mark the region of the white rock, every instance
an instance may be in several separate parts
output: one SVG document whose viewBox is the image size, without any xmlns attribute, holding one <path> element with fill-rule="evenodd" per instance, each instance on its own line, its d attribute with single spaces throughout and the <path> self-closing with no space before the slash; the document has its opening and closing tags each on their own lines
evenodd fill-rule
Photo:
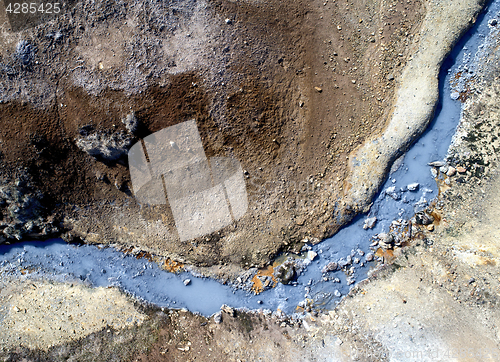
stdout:
<svg viewBox="0 0 500 362">
<path fill-rule="evenodd" d="M 388 188 L 385 190 L 386 195 L 390 196 L 391 197 L 395 200 L 399 200 L 400 198 L 400 196 L 398 192 L 396 192 L 396 188 L 397 187 L 393 186 Z"/>
<path fill-rule="evenodd" d="M 312 261 L 316 258 L 317 254 L 317 253 L 311 250 L 310 249 L 307 253 L 307 259 L 311 261 Z"/>
<path fill-rule="evenodd" d="M 414 191 L 418 190 L 419 186 L 420 186 L 419 183 L 412 183 L 408 185 L 407 186 L 408 190 L 410 191 Z"/>
<path fill-rule="evenodd" d="M 375 216 L 374 217 L 368 218 L 367 217 L 364 221 L 363 229 L 371 229 L 375 226 L 377 219 Z"/>
<path fill-rule="evenodd" d="M 215 323 L 220 324 L 222 321 L 222 313 L 223 312 L 219 311 L 218 312 L 214 314 L 214 319 Z"/>
<path fill-rule="evenodd" d="M 322 273 L 326 273 L 332 271 L 336 271 L 338 268 L 338 263 L 337 263 L 333 261 L 324 266 L 322 270 Z"/>
</svg>

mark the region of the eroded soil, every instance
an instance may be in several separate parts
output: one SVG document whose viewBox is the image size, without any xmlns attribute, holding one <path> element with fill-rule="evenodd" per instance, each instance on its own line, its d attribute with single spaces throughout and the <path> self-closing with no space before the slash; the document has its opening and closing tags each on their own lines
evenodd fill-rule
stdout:
<svg viewBox="0 0 500 362">
<path fill-rule="evenodd" d="M 161 5 L 107 1 L 97 4 L 81 2 L 55 20 L 18 32 L 10 31 L 6 23 L 0 41 L 2 102 L 0 106 L 0 131 L 2 159 L 1 175 L 4 186 L 23 179 L 32 193 L 37 193 L 43 206 L 40 218 L 54 226 L 49 230 L 26 230 L 26 220 L 9 220 L 9 210 L 4 209 L 5 225 L 18 229 L 5 234 L 8 243 L 20 238 L 46 237 L 64 233 L 67 239 L 92 243 L 115 243 L 132 246 L 194 265 L 235 264 L 244 267 L 266 264 L 281 249 L 297 250 L 304 238 L 315 240 L 331 235 L 353 215 L 342 202 L 347 155 L 367 137 L 383 127 L 398 77 L 411 51 L 410 45 L 418 31 L 424 8 L 420 1 L 330 2 L 292 0 L 285 2 L 236 2 L 218 1 Z M 82 127 L 106 134 L 127 130 L 121 120 L 132 112 L 138 118 L 139 128 L 134 137 L 138 139 L 166 127 L 191 119 L 196 120 L 207 156 L 230 156 L 238 159 L 248 174 L 246 179 L 250 207 L 242 219 L 218 232 L 188 243 L 180 243 L 169 206 L 140 207 L 133 197 L 126 156 L 110 161 L 90 156 L 76 146 Z M 21 57 L 16 47 L 22 39 L 30 45 Z"/>
</svg>

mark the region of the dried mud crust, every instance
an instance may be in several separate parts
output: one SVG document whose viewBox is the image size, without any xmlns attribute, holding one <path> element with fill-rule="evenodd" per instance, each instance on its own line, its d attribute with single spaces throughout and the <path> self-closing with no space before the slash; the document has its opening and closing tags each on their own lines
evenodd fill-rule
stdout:
<svg viewBox="0 0 500 362">
<path fill-rule="evenodd" d="M 409 47 L 418 31 L 424 8 L 419 1 L 333 2 L 305 2 L 295 1 L 269 3 L 212 1 L 195 3 L 188 1 L 164 6 L 133 2 L 107 1 L 96 4 L 80 2 L 56 20 L 16 33 L 5 31 L 0 39 L 0 87 L 3 92 L 0 106 L 1 176 L 3 185 L 11 185 L 20 179 L 26 180 L 30 188 L 41 192 L 47 220 L 54 220 L 55 228 L 65 231 L 68 239 L 80 239 L 90 243 L 130 245 L 195 265 L 236 264 L 246 267 L 265 264 L 282 248 L 294 249 L 303 239 L 318 240 L 331 235 L 354 215 L 342 202 L 347 167 L 346 155 L 384 125 L 384 112 L 391 103 L 394 86 L 411 51 Z M 133 197 L 126 158 L 104 162 L 85 153 L 75 145 L 82 128 L 106 134 L 127 131 L 121 120 L 133 112 L 140 124 L 135 139 L 189 119 L 195 119 L 208 157 L 229 156 L 238 159 L 248 174 L 249 209 L 243 218 L 219 232 L 189 243 L 179 243 L 168 206 L 140 207 Z M 24 223 L 13 224 L 27 238 Z M 39 230 L 40 237 L 48 236 Z"/>
<path fill-rule="evenodd" d="M 387 126 L 382 132 L 369 139 L 350 156 L 349 177 L 346 182 L 347 196 L 347 201 L 356 210 L 369 211 L 371 200 L 379 190 L 393 162 L 405 152 L 415 139 L 419 137 L 426 128 L 433 117 L 439 94 L 438 79 L 441 66 L 453 47 L 469 27 L 473 25 L 485 5 L 485 0 L 469 0 L 457 5 L 444 1 L 434 0 L 426 3 L 427 11 L 420 30 L 418 43 L 412 57 L 409 61 L 402 74 L 400 83 L 393 104 L 388 110 L 388 119 Z"/>
<path fill-rule="evenodd" d="M 233 310 L 222 312 L 220 320 L 198 316 L 186 311 L 160 310 L 155 308 L 141 307 L 148 318 L 140 325 L 135 325 L 125 329 L 116 329 L 109 327 L 80 339 L 68 342 L 45 349 L 31 349 L 21 346 L 0 352 L 0 356 L 6 361 L 15 361 L 23 359 L 29 361 L 63 361 L 68 359 L 82 361 L 107 361 L 116 359 L 124 361 L 212 361 L 216 360 L 233 361 L 275 361 L 281 359 L 288 361 L 317 361 L 330 360 L 335 357 L 339 360 L 347 360 L 353 354 L 351 349 L 367 350 L 378 356 L 377 361 L 386 361 L 388 354 L 386 349 L 369 334 L 363 335 L 356 334 L 357 328 L 352 328 L 352 316 L 333 313 L 329 315 L 308 315 L 303 321 L 295 320 L 260 311 L 251 313 Z M 353 342 L 348 346 L 343 341 Z M 371 359 L 357 359 L 364 362 Z"/>
</svg>

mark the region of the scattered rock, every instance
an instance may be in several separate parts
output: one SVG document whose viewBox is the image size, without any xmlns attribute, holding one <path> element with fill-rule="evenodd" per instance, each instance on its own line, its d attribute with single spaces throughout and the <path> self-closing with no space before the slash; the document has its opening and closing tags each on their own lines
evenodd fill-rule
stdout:
<svg viewBox="0 0 500 362">
<path fill-rule="evenodd" d="M 307 258 L 309 261 L 313 261 L 316 258 L 317 254 L 315 251 L 309 250 L 307 253 Z"/>
<path fill-rule="evenodd" d="M 389 74 L 391 75 L 388 75 L 387 79 L 390 81 L 393 81 L 395 78 L 393 74 Z"/>
<path fill-rule="evenodd" d="M 283 284 L 289 284 L 296 276 L 295 264 L 292 262 L 285 262 L 279 266 L 275 272 L 275 275 L 278 280 Z"/>
<path fill-rule="evenodd" d="M 337 262 L 332 261 L 323 267 L 322 272 L 323 273 L 325 273 L 338 270 L 338 266 L 339 267 Z"/>
<path fill-rule="evenodd" d="M 235 316 L 235 312 L 234 308 L 228 306 L 224 304 L 223 304 L 220 309 L 224 312 L 233 317 Z"/>
<path fill-rule="evenodd" d="M 352 259 L 350 255 L 345 258 L 347 259 L 341 258 L 338 262 L 338 267 L 342 269 L 343 268 L 344 268 L 352 263 Z"/>
<path fill-rule="evenodd" d="M 434 218 L 430 215 L 424 212 L 419 212 L 415 214 L 415 220 L 416 224 L 423 225 L 428 225 L 433 223 L 434 222 Z"/>
<path fill-rule="evenodd" d="M 443 165 L 445 166 L 441 166 L 439 169 L 439 172 L 443 174 L 446 174 L 448 172 L 449 168 L 449 166 L 447 165 Z"/>
<path fill-rule="evenodd" d="M 447 174 L 446 172 L 447 176 L 451 177 L 455 175 L 456 173 L 456 169 L 454 167 L 450 166 L 448 169 Z"/>
<path fill-rule="evenodd" d="M 189 285 L 191 283 L 191 279 L 185 279 L 183 282 L 185 286 Z"/>
<path fill-rule="evenodd" d="M 374 260 L 374 254 L 372 253 L 368 253 L 366 256 L 365 260 L 368 262 L 370 262 Z"/>
<path fill-rule="evenodd" d="M 447 164 L 443 161 L 434 161 L 429 163 L 428 164 L 428 165 L 434 167 L 438 167 L 438 168 L 443 166 Z"/>
<path fill-rule="evenodd" d="M 457 172 L 461 173 L 465 173 L 467 171 L 464 167 L 460 166 L 459 165 L 456 169 Z"/>
<path fill-rule="evenodd" d="M 498 22 L 497 19 L 492 19 L 487 23 L 491 26 L 496 26 Z"/>
<path fill-rule="evenodd" d="M 47 214 L 43 204 L 43 195 L 40 193 L 34 193 L 28 182 L 22 181 L 18 179 L 14 182 L 0 186 L 0 211 L 3 215 L 0 225 L 0 244 L 8 241 L 17 240 L 21 240 L 25 234 L 34 235 L 32 234 L 47 235 L 57 232 L 58 228 L 46 220 Z"/>
<path fill-rule="evenodd" d="M 431 167 L 431 173 L 434 178 L 436 178 L 438 175 L 438 171 L 437 169 L 433 167 L 432 169 Z"/>
<path fill-rule="evenodd" d="M 218 324 L 220 324 L 222 321 L 222 313 L 223 312 L 219 311 L 214 314 L 214 322 Z"/>
<path fill-rule="evenodd" d="M 375 226 L 377 219 L 375 216 L 374 217 L 368 218 L 367 217 L 364 221 L 363 229 L 371 229 Z"/>
<path fill-rule="evenodd" d="M 381 233 L 377 235 L 377 237 L 380 241 L 379 245 L 383 248 L 388 249 L 392 248 L 392 247 L 394 243 L 394 236 L 390 233 Z"/>
<path fill-rule="evenodd" d="M 127 154 L 128 150 L 132 144 L 133 140 L 133 137 L 121 131 L 110 134 L 109 135 L 98 131 L 90 134 L 85 130 L 79 132 L 82 136 L 76 140 L 76 145 L 83 151 L 94 157 L 99 157 L 108 161 L 113 161 Z"/>
<path fill-rule="evenodd" d="M 434 226 L 433 224 L 429 224 L 428 226 L 427 224 L 427 230 L 431 232 L 434 231 Z"/>
<path fill-rule="evenodd" d="M 418 184 L 420 183 L 412 183 L 408 185 L 407 184 L 407 189 L 410 191 L 416 191 L 418 190 L 420 185 Z"/>
<path fill-rule="evenodd" d="M 318 87 L 314 87 L 317 92 L 321 93 L 322 92 L 322 88 Z"/>
<path fill-rule="evenodd" d="M 396 188 L 397 187 L 393 186 L 388 188 L 385 190 L 386 195 L 390 196 L 391 197 L 396 201 L 400 199 L 400 195 L 399 194 L 396 190 Z"/>
</svg>

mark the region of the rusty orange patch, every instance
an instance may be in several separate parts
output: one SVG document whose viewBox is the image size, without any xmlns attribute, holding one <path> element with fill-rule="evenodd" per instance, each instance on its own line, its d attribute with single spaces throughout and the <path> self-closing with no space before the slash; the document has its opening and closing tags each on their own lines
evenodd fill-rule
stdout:
<svg viewBox="0 0 500 362">
<path fill-rule="evenodd" d="M 384 263 L 391 263 L 395 258 L 393 250 L 387 249 L 389 250 L 385 250 L 381 248 L 378 248 L 375 254 L 378 257 L 383 257 L 384 261 Z"/>
<path fill-rule="evenodd" d="M 126 254 L 128 254 L 132 252 L 134 248 L 132 247 L 128 247 L 130 248 L 122 249 L 122 253 L 123 252 Z"/>
<path fill-rule="evenodd" d="M 266 276 L 271 277 L 272 281 L 272 288 L 276 287 L 277 282 L 274 276 L 274 268 L 279 264 L 275 263 L 274 262 L 273 266 L 268 266 L 267 268 L 259 270 L 253 277 L 252 280 L 253 285 L 251 289 L 255 294 L 259 294 L 260 293 L 264 290 L 266 286 L 264 286 L 262 282 L 258 277 L 261 276 Z"/>
<path fill-rule="evenodd" d="M 165 270 L 172 273 L 176 273 L 182 271 L 184 268 L 184 264 L 181 263 L 170 259 L 166 259 L 164 262 L 163 266 L 162 266 L 164 270 Z"/>
<path fill-rule="evenodd" d="M 139 259 L 144 258 L 151 262 L 153 262 L 153 258 L 151 254 L 150 253 L 141 251 L 136 255 L 136 259 Z"/>
</svg>

